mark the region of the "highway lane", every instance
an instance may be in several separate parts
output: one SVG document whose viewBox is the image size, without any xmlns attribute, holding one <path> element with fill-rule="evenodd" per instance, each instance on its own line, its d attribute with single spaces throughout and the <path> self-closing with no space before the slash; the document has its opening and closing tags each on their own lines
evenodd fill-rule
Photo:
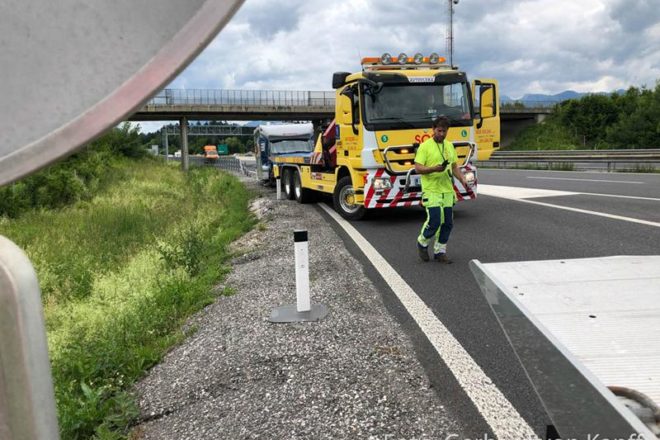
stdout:
<svg viewBox="0 0 660 440">
<path fill-rule="evenodd" d="M 531 188 L 555 191 L 567 191 L 575 194 L 528 199 L 548 204 L 593 211 L 611 215 L 628 217 L 651 222 L 660 222 L 660 174 L 573 173 L 536 171 L 532 170 L 479 170 L 479 181 L 485 194 L 493 194 L 489 187 L 494 185 L 497 189 L 503 186 Z M 516 193 L 514 188 L 510 193 Z"/>
<path fill-rule="evenodd" d="M 538 188 L 567 191 L 594 193 L 603 193 L 616 195 L 648 197 L 653 198 L 660 198 L 660 173 L 613 173 L 591 172 L 565 172 L 555 171 L 521 170 L 487 169 L 479 168 L 478 173 L 479 183 L 530 188 Z"/>
<path fill-rule="evenodd" d="M 418 259 L 415 247 L 415 238 L 424 219 L 424 211 L 417 209 L 379 211 L 366 221 L 352 223 L 423 300 L 470 354 L 538 434 L 543 434 L 547 420 L 515 357 L 472 276 L 467 263 L 473 258 L 486 263 L 495 262 L 573 258 L 618 255 L 651 255 L 660 253 L 660 228 L 586 214 L 482 195 L 476 202 L 460 203 L 456 210 L 455 225 L 449 248 L 454 264 L 446 266 L 430 262 L 425 264 Z M 493 434 L 439 357 L 382 280 L 355 246 L 348 243 L 349 249 L 364 262 L 369 276 L 382 288 L 386 304 L 408 331 L 417 347 L 418 354 L 441 398 L 458 414 L 469 438 Z M 517 171 L 508 181 L 504 172 L 498 170 L 492 179 L 510 186 L 518 179 L 534 182 L 535 187 L 584 191 L 585 181 L 545 179 L 527 179 Z M 620 211 L 620 198 L 596 196 L 563 196 L 551 198 L 553 203 L 590 203 L 591 199 L 581 200 L 574 197 L 598 197 L 598 210 Z M 660 201 L 626 199 L 628 212 L 660 211 Z M 561 173 L 561 177 L 580 179 L 591 178 L 593 173 Z M 655 176 L 642 176 L 645 185 L 649 185 L 647 196 L 652 197 Z M 607 190 L 599 186 L 610 182 L 591 182 L 588 187 L 599 193 Z M 479 175 L 481 184 L 491 179 L 487 172 Z M 630 178 L 630 175 L 615 175 L 616 178 Z"/>
</svg>

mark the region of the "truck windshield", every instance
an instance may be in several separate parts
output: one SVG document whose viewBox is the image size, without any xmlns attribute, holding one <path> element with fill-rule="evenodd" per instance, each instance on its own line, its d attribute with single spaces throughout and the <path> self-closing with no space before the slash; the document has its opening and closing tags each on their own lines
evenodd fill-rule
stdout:
<svg viewBox="0 0 660 440">
<path fill-rule="evenodd" d="M 366 88 L 363 94 L 365 121 L 365 126 L 369 129 L 419 128 L 430 126 L 430 121 L 438 115 L 446 115 L 450 120 L 452 126 L 472 126 L 472 116 L 469 91 L 465 82 L 458 82 L 451 84 L 389 84 L 385 83 L 379 91 L 375 93 Z"/>
<path fill-rule="evenodd" d="M 292 153 L 309 152 L 313 151 L 314 147 L 313 141 L 310 139 L 287 139 L 275 140 L 271 139 L 270 148 L 271 153 L 273 154 Z"/>
</svg>

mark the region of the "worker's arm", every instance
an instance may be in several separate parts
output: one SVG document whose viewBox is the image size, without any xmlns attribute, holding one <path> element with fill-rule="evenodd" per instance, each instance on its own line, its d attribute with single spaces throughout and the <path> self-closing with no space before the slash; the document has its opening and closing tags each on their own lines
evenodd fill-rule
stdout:
<svg viewBox="0 0 660 440">
<path fill-rule="evenodd" d="M 423 165 L 417 162 L 415 162 L 415 171 L 419 174 L 429 174 L 435 172 L 441 172 L 445 170 L 446 166 L 442 165 L 442 164 L 435 166 L 431 166 L 431 167 Z"/>
<path fill-rule="evenodd" d="M 453 176 L 455 176 L 461 183 L 466 190 L 468 189 L 467 181 L 466 181 L 461 169 L 456 161 L 452 165 Z"/>
</svg>

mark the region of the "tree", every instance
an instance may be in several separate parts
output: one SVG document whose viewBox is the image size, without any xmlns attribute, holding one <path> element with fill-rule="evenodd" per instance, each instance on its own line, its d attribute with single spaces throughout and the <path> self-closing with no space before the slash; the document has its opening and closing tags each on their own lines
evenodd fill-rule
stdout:
<svg viewBox="0 0 660 440">
<path fill-rule="evenodd" d="M 237 137 L 229 137 L 224 140 L 224 143 L 227 143 L 230 154 L 237 153 L 243 153 L 247 150 L 243 142 Z"/>
<path fill-rule="evenodd" d="M 626 110 L 618 122 L 607 130 L 607 141 L 617 148 L 660 148 L 660 81 L 653 90 L 631 90 L 624 96 L 625 100 L 621 104 L 622 108 Z"/>
<path fill-rule="evenodd" d="M 92 149 L 104 149 L 116 154 L 134 158 L 146 156 L 146 145 L 139 132 L 141 126 L 137 125 L 133 126 L 128 122 L 123 122 L 120 126 L 108 131 L 105 135 L 89 144 Z"/>
<path fill-rule="evenodd" d="M 566 101 L 558 107 L 558 115 L 560 123 L 566 127 L 571 128 L 575 137 L 579 140 L 583 147 L 593 147 L 604 144 L 608 128 L 617 122 L 619 118 L 619 114 L 617 106 L 611 97 L 604 95 L 587 95 L 578 100 L 572 100 Z"/>
</svg>

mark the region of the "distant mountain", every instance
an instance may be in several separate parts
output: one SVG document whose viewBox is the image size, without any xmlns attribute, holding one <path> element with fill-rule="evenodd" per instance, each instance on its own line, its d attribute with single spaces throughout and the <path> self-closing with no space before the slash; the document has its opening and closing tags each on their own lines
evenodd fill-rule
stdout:
<svg viewBox="0 0 660 440">
<path fill-rule="evenodd" d="M 522 98 L 514 99 L 504 95 L 500 98 L 503 104 L 513 102 L 521 102 L 527 106 L 532 106 L 536 103 L 556 103 L 571 99 L 577 99 L 593 93 L 582 93 L 569 90 L 553 95 L 543 94 L 525 94 Z M 623 89 L 611 92 L 621 94 L 626 92 Z M 595 94 L 609 95 L 611 93 L 604 92 L 600 92 Z"/>
</svg>

